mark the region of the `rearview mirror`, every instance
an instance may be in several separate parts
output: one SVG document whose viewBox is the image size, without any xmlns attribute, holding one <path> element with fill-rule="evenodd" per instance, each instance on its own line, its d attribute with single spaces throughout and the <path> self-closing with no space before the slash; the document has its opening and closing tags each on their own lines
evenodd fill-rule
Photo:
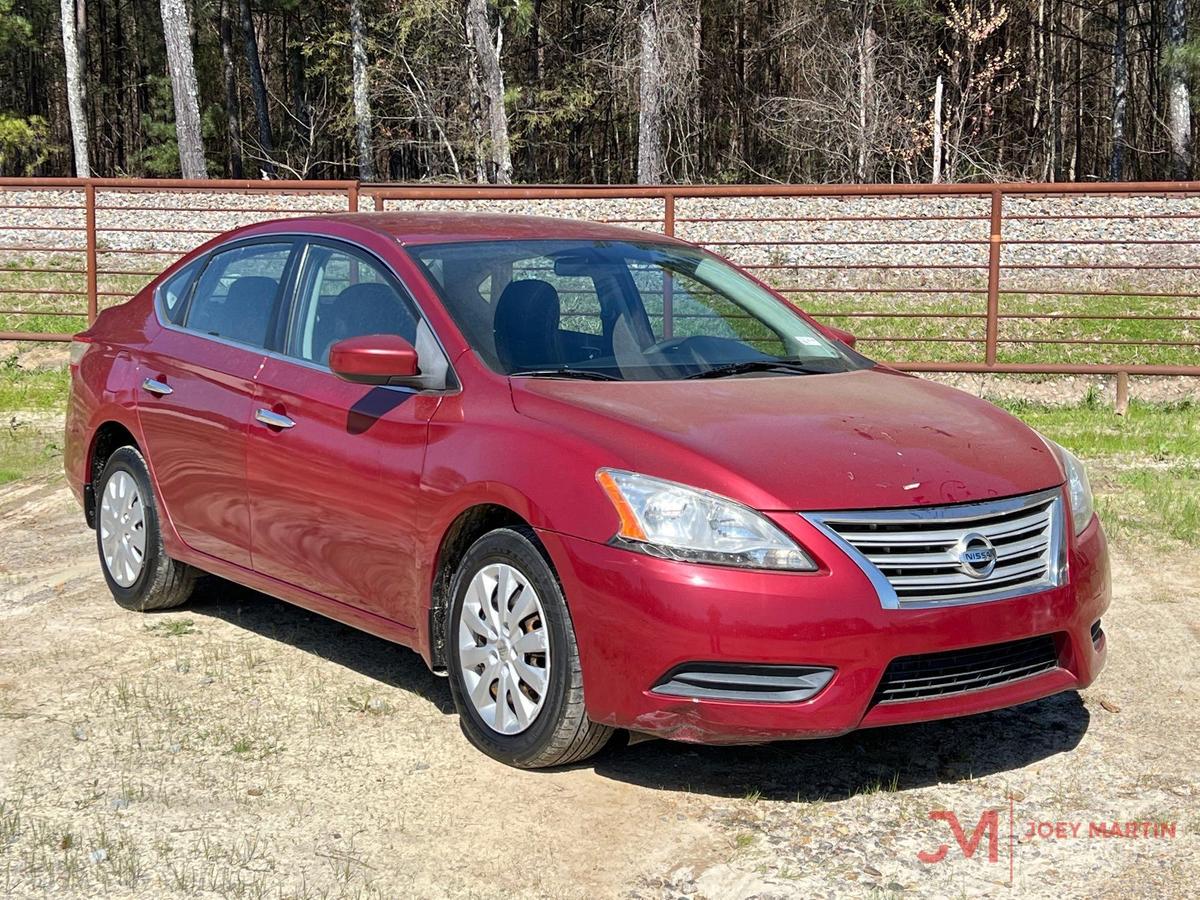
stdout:
<svg viewBox="0 0 1200 900">
<path fill-rule="evenodd" d="M 410 342 L 397 335 L 374 334 L 348 338 L 337 342 L 330 348 L 329 367 L 339 378 L 356 383 L 378 385 L 394 384 L 416 386 L 421 386 L 413 383 L 420 375 L 417 352 Z"/>
<path fill-rule="evenodd" d="M 856 345 L 856 336 L 849 332 L 826 324 L 821 324 L 820 327 L 826 336 L 838 341 L 852 348 Z"/>
</svg>

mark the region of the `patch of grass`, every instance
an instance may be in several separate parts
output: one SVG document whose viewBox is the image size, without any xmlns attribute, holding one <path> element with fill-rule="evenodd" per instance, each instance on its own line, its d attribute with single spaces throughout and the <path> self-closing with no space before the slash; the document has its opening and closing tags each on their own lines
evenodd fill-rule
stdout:
<svg viewBox="0 0 1200 900">
<path fill-rule="evenodd" d="M 60 468 L 62 464 L 61 428 L 48 429 L 10 416 L 9 421 L 0 423 L 0 485 L 33 476 L 45 474 Z"/>
<path fill-rule="evenodd" d="M 1079 455 L 1087 462 L 1099 513 L 1111 538 L 1136 536 L 1175 540 L 1195 546 L 1200 544 L 1200 404 L 1189 401 L 1167 404 L 1131 403 L 1127 414 L 1119 417 L 1094 396 L 1075 406 L 1053 406 L 1008 400 L 1000 404 L 1038 430 Z"/>
<path fill-rule="evenodd" d="M 194 622 L 190 619 L 167 619 L 144 627 L 147 631 L 168 637 L 175 637 L 189 635 L 195 632 Z"/>
<path fill-rule="evenodd" d="M 70 372 L 66 367 L 46 370 L 28 370 L 18 367 L 15 356 L 0 362 L 0 411 L 34 410 L 39 411 L 64 410 L 70 386 Z"/>
<path fill-rule="evenodd" d="M 44 370 L 26 370 L 17 365 L 16 356 L 0 361 L 0 484 L 47 473 L 61 466 L 62 419 L 60 411 L 64 410 L 69 390 L 70 376 L 66 367 Z"/>
<path fill-rule="evenodd" d="M 1105 520 L 1114 524 L 1118 533 L 1145 531 L 1193 545 L 1200 545 L 1200 466 L 1192 465 L 1158 470 L 1154 469 L 1140 469 L 1118 473 L 1116 478 L 1117 488 L 1128 496 L 1129 502 L 1112 502 L 1107 496 L 1100 512 Z"/>
<path fill-rule="evenodd" d="M 1057 406 L 1021 401 L 995 401 L 1001 406 L 1044 434 L 1086 459 L 1119 459 L 1131 463 L 1139 461 L 1170 462 L 1200 461 L 1200 405 L 1190 400 L 1167 404 L 1149 404 L 1132 401 L 1126 415 L 1118 416 L 1095 397 L 1076 406 Z"/>
<path fill-rule="evenodd" d="M 1200 322 L 1165 319 L 1097 318 L 1044 318 L 1067 315 L 1097 317 L 1130 315 L 1173 317 L 1198 313 L 1192 301 L 1176 298 L 1145 296 L 1132 292 L 1122 296 L 1033 295 L 1017 292 L 1001 293 L 998 358 L 1003 363 L 1116 363 L 1176 365 L 1200 365 L 1200 349 L 1194 346 L 1132 345 L 1128 343 L 1103 344 L 1098 341 L 1148 341 L 1189 343 L 1200 341 Z M 791 294 L 792 299 L 823 322 L 851 331 L 862 340 L 860 349 L 873 358 L 891 361 L 933 360 L 950 361 L 977 361 L 983 358 L 987 303 L 981 294 L 931 294 L 897 293 Z M 914 319 L 899 315 L 857 316 L 849 313 L 918 314 Z"/>
<path fill-rule="evenodd" d="M 83 264 L 82 259 L 66 255 L 55 255 L 48 258 L 31 256 L 11 257 L 0 261 L 0 286 L 5 292 L 7 312 L 0 314 L 0 331 L 15 331 L 72 334 L 87 328 L 86 276 L 78 270 Z M 103 292 L 116 292 L 131 296 L 149 281 L 151 276 L 102 274 L 97 288 Z M 125 296 L 104 296 L 99 298 L 103 307 L 123 302 Z M 36 268 L 65 269 L 61 271 L 35 272 Z"/>
<path fill-rule="evenodd" d="M 254 742 L 249 737 L 238 737 L 232 745 L 232 751 L 237 754 L 245 754 L 251 752 L 255 746 Z"/>
</svg>

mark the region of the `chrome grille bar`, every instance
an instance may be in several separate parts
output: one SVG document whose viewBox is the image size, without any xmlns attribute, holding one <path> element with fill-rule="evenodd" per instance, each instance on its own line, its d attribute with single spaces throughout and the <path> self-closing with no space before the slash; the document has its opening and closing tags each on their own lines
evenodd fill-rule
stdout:
<svg viewBox="0 0 1200 900">
<path fill-rule="evenodd" d="M 1064 583 L 1066 566 L 1063 509 L 1060 490 L 1053 489 L 1019 497 L 975 503 L 887 510 L 805 513 L 801 514 L 849 555 L 872 581 L 885 608 L 918 608 L 1006 599 L 1048 589 Z M 961 553 L 968 544 L 994 550 L 994 563 L 984 573 Z"/>
</svg>

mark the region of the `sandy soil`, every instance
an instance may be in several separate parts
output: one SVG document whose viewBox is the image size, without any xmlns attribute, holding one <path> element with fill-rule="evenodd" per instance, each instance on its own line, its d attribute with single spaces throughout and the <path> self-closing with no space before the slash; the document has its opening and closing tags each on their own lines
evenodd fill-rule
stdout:
<svg viewBox="0 0 1200 900">
<path fill-rule="evenodd" d="M 111 601 L 100 576 L 92 539 L 60 479 L 42 479 L 0 488 L 0 893 L 5 895 L 311 897 L 372 896 L 741 897 L 921 894 L 936 896 L 1184 896 L 1200 873 L 1200 664 L 1196 555 L 1116 548 L 1114 607 L 1106 618 L 1111 665 L 1092 689 L 973 719 L 862 733 L 831 741 L 724 750 L 645 741 L 565 772 L 527 773 L 507 769 L 474 752 L 460 734 L 446 688 L 412 653 L 251 592 L 212 579 L 188 608 L 154 616 L 123 612 Z M 972 859 L 965 859 L 947 826 L 928 817 L 937 809 L 954 810 L 969 838 L 983 811 L 998 809 L 998 861 L 989 863 L 987 835 Z M 1088 822 L 1174 821 L 1176 837 L 1088 838 Z M 1021 840 L 1029 821 L 1084 823 L 1078 837 Z M 1009 801 L 1018 832 L 1009 887 Z M 923 864 L 916 854 L 949 844 L 945 861 Z"/>
</svg>

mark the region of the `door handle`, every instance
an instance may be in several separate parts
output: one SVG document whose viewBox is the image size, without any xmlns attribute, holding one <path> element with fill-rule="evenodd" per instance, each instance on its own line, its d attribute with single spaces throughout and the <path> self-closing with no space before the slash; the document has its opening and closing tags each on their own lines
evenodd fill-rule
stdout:
<svg viewBox="0 0 1200 900">
<path fill-rule="evenodd" d="M 289 429 L 295 426 L 295 422 L 285 415 L 279 414 L 267 409 L 258 409 L 255 414 L 255 419 L 259 422 L 271 428 L 284 429 Z"/>
<path fill-rule="evenodd" d="M 157 396 L 165 396 L 173 393 L 173 389 L 165 383 L 152 378 L 146 378 L 142 385 L 144 390 Z"/>
</svg>

